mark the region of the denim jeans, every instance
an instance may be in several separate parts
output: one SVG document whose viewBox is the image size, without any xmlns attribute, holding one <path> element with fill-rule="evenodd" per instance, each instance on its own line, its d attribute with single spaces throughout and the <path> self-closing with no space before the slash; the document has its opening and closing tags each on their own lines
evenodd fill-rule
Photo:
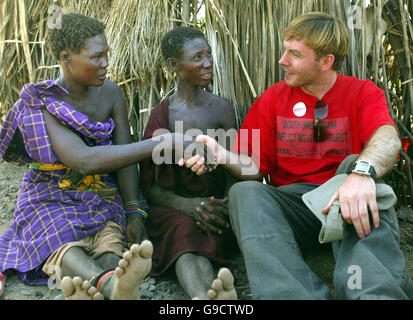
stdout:
<svg viewBox="0 0 413 320">
<path fill-rule="evenodd" d="M 318 239 L 321 224 L 303 202 L 301 195 L 319 186 L 315 184 L 297 183 L 281 187 L 276 187 L 252 181 L 238 182 L 231 189 L 229 195 L 229 207 L 231 224 L 244 257 L 253 299 L 331 299 L 332 295 L 329 288 L 321 281 L 303 260 L 301 249 L 320 246 Z M 334 286 L 339 299 L 413 299 L 413 284 L 408 274 L 404 258 L 399 246 L 399 230 L 395 209 L 380 212 L 380 227 L 376 229 L 372 226 L 372 233 L 364 239 L 358 238 L 353 225 L 346 225 L 343 240 L 332 242 L 332 247 L 336 264 L 334 272 Z M 337 170 L 337 174 L 344 173 L 355 158 L 354 154 L 345 160 Z"/>
</svg>

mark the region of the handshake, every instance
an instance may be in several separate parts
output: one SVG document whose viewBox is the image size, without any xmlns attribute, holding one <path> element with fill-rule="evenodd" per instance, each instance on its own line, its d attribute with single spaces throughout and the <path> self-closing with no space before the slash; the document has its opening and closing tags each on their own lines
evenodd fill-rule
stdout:
<svg viewBox="0 0 413 320">
<path fill-rule="evenodd" d="M 198 175 L 202 175 L 213 170 L 219 165 L 223 165 L 232 174 L 236 177 L 241 179 L 245 178 L 257 180 L 263 177 L 259 174 L 260 144 L 260 131 L 254 129 L 251 133 L 252 137 L 250 145 L 248 141 L 249 132 L 245 129 L 240 129 L 238 133 L 236 129 L 225 130 L 221 129 L 216 130 L 212 129 L 207 129 L 207 135 L 198 129 L 191 129 L 182 134 L 184 128 L 175 125 L 175 132 L 171 133 L 168 129 L 158 129 L 153 133 L 152 140 L 159 143 L 153 148 L 152 155 L 152 160 L 156 165 L 167 164 L 177 164 L 180 166 L 185 166 L 190 169 Z M 240 150 L 250 150 L 255 162 L 247 153 L 235 153 L 230 151 L 235 142 L 239 145 Z"/>
<path fill-rule="evenodd" d="M 218 165 L 225 162 L 225 155 L 228 151 L 224 148 L 214 139 L 206 135 L 199 135 L 196 137 L 186 134 L 178 133 L 170 133 L 163 129 L 164 130 L 157 130 L 152 139 L 161 142 L 153 149 L 152 160 L 156 165 L 165 164 L 172 164 L 176 163 L 180 166 L 185 166 L 189 168 L 198 175 L 201 175 L 215 170 Z"/>
</svg>

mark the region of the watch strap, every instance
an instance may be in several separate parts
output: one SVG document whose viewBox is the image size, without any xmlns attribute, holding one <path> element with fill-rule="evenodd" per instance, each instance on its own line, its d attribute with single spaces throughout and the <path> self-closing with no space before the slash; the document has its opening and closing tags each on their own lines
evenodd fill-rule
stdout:
<svg viewBox="0 0 413 320">
<path fill-rule="evenodd" d="M 377 177 L 377 174 L 373 165 L 367 161 L 357 161 L 352 164 L 348 173 L 348 174 L 353 173 L 357 173 L 355 174 L 370 176 L 374 179 L 378 178 Z M 360 163 L 362 163 L 368 166 L 368 170 L 364 171 L 356 171 L 357 165 Z"/>
</svg>

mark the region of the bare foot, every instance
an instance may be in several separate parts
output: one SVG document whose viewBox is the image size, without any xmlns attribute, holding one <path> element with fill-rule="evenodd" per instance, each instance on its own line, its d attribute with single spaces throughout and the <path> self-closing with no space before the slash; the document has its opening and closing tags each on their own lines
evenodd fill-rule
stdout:
<svg viewBox="0 0 413 320">
<path fill-rule="evenodd" d="M 104 299 L 103 295 L 99 292 L 97 290 L 94 286 L 91 285 L 90 281 L 83 281 L 79 276 L 72 278 L 67 276 L 62 279 L 61 288 L 66 300 L 102 300 Z"/>
<path fill-rule="evenodd" d="M 212 300 L 237 300 L 237 294 L 234 285 L 234 278 L 230 270 L 226 268 L 221 268 L 218 273 L 217 278 L 212 282 L 211 289 L 207 293 L 208 298 Z"/>
<path fill-rule="evenodd" d="M 153 251 L 153 246 L 151 242 L 147 240 L 144 240 L 141 245 L 135 244 L 131 246 L 130 250 L 124 253 L 123 258 L 119 261 L 119 265 L 115 271 L 115 278 L 112 290 L 111 300 L 137 300 L 140 298 L 139 287 L 140 283 L 147 275 L 150 271 L 152 265 L 152 261 L 151 259 Z"/>
</svg>

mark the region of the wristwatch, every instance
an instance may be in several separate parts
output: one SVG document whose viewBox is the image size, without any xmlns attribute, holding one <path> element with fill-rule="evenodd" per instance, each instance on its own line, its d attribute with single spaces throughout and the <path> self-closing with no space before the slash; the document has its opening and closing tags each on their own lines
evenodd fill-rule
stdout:
<svg viewBox="0 0 413 320">
<path fill-rule="evenodd" d="M 355 173 L 364 176 L 370 176 L 374 179 L 378 178 L 377 177 L 377 176 L 374 166 L 370 163 L 366 161 L 357 161 L 351 166 L 349 174 L 350 173 Z"/>
</svg>

